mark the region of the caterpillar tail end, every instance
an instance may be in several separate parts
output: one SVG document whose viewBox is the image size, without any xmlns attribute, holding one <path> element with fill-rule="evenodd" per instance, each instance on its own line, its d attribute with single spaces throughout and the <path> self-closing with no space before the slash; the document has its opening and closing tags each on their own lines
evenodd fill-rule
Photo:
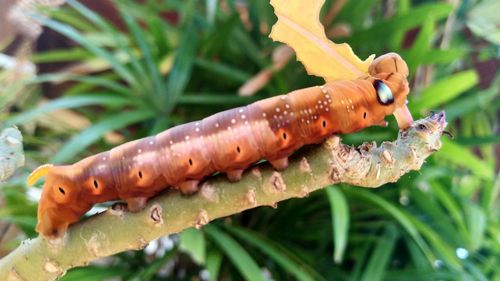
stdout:
<svg viewBox="0 0 500 281">
<path fill-rule="evenodd" d="M 398 126 L 401 130 L 409 128 L 412 124 L 413 122 L 413 118 L 406 104 L 402 106 L 397 108 L 393 113 L 395 117 L 398 124 Z"/>
<path fill-rule="evenodd" d="M 45 176 L 49 173 L 49 171 L 53 166 L 53 164 L 46 164 L 41 166 L 40 166 L 37 168 L 28 176 L 27 181 L 28 186 L 32 186 L 41 178 Z"/>
</svg>

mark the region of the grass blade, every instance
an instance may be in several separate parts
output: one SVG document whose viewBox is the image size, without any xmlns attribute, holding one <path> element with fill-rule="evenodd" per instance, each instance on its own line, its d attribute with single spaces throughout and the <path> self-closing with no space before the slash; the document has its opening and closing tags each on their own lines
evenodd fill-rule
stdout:
<svg viewBox="0 0 500 281">
<path fill-rule="evenodd" d="M 339 264 L 342 262 L 348 239 L 349 223 L 350 218 L 349 215 L 349 210 L 348 206 L 347 201 L 343 193 L 338 187 L 333 186 L 326 188 L 327 197 L 329 201 L 331 209 L 332 223 L 333 230 L 334 252 L 333 256 L 335 263 Z"/>
<path fill-rule="evenodd" d="M 130 112 L 128 111 L 117 114 L 110 117 L 101 119 L 99 122 L 77 134 L 61 148 L 57 154 L 49 162 L 56 164 L 68 161 L 79 153 L 85 150 L 89 146 L 101 138 L 105 134 L 110 131 L 117 130 L 134 123 L 149 119 L 155 116 L 155 112 L 150 110 L 142 110 L 138 111 L 134 111 Z"/>
<path fill-rule="evenodd" d="M 398 236 L 397 230 L 395 226 L 390 223 L 386 228 L 384 233 L 378 240 L 377 245 L 371 255 L 367 265 L 364 270 L 360 281 L 374 281 L 383 280 L 384 275 L 391 257 L 392 252 L 394 249 Z"/>
<path fill-rule="evenodd" d="M 304 270 L 304 264 L 297 260 L 292 260 L 287 254 L 284 249 L 274 242 L 258 234 L 246 229 L 226 226 L 227 229 L 232 233 L 242 239 L 246 242 L 258 248 L 267 255 L 271 258 L 284 269 L 289 273 L 295 277 L 294 280 L 309 281 L 318 280 Z"/>
<path fill-rule="evenodd" d="M 131 104 L 133 104 L 133 101 L 129 99 L 117 96 L 113 96 L 100 94 L 90 94 L 84 96 L 64 97 L 53 100 L 27 111 L 25 111 L 8 119 L 6 123 L 10 125 L 22 124 L 36 118 L 41 115 L 61 109 L 79 108 L 80 107 L 92 105 L 97 105 L 113 107 L 119 107 Z"/>
<path fill-rule="evenodd" d="M 488 180 L 492 180 L 494 175 L 493 168 L 485 162 L 480 159 L 475 155 L 467 148 L 461 146 L 451 141 L 446 139 L 442 139 L 443 146 L 439 152 L 436 156 L 437 157 L 444 159 L 456 165 L 462 166 L 470 169 L 473 173 L 482 178 Z"/>
<path fill-rule="evenodd" d="M 205 238 L 202 231 L 194 228 L 190 228 L 183 231 L 180 235 L 180 241 L 179 248 L 183 251 L 189 254 L 191 257 L 197 264 L 204 265 L 206 261 L 206 247 Z"/>
<path fill-rule="evenodd" d="M 263 274 L 256 262 L 240 244 L 227 234 L 212 225 L 211 225 L 204 228 L 205 232 L 210 236 L 211 240 L 213 240 L 232 262 L 233 264 L 239 271 L 245 280 L 254 281 L 265 281 Z"/>
<path fill-rule="evenodd" d="M 456 73 L 436 82 L 424 90 L 418 98 L 409 104 L 413 112 L 421 112 L 424 110 L 430 110 L 445 103 L 449 102 L 473 87 L 478 83 L 479 79 L 478 74 L 473 70 L 461 71 L 463 72 Z"/>
</svg>

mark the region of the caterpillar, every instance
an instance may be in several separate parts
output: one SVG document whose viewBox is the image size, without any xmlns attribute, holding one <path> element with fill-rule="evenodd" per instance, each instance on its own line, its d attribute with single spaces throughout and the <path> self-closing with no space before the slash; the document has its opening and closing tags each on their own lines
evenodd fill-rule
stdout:
<svg viewBox="0 0 500 281">
<path fill-rule="evenodd" d="M 394 114 L 400 128 L 407 128 L 413 121 L 405 103 L 409 90 L 407 78 L 408 68 L 403 59 L 394 52 L 378 57 L 370 66 L 367 75 L 354 80 L 338 80 L 319 86 L 297 90 L 287 94 L 258 101 L 249 105 L 221 112 L 201 120 L 177 126 L 155 135 L 123 144 L 112 149 L 86 158 L 71 165 L 44 165 L 34 170 L 28 178 L 28 184 L 33 186 L 39 178 L 46 176 L 38 209 L 37 232 L 49 239 L 60 237 L 65 233 L 69 225 L 78 221 L 94 204 L 119 199 L 126 201 L 129 211 L 137 211 L 144 207 L 147 199 L 167 188 L 174 188 L 185 194 L 195 193 L 201 180 L 215 172 L 225 173 L 230 181 L 238 181 L 244 170 L 254 163 L 262 159 L 268 160 L 274 168 L 280 170 L 287 167 L 288 156 L 303 145 L 318 143 L 333 134 L 345 134 L 358 131 L 369 126 L 387 124 L 384 119 L 387 115 Z"/>
</svg>

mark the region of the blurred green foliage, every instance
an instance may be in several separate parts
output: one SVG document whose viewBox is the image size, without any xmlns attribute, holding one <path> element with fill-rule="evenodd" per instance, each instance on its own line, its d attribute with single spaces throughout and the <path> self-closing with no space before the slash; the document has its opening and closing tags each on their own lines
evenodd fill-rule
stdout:
<svg viewBox="0 0 500 281">
<path fill-rule="evenodd" d="M 328 32 L 336 27 L 348 25 L 350 32 L 336 41 L 347 41 L 360 57 L 392 51 L 400 53 L 408 62 L 411 72 L 410 108 L 416 118 L 433 110 L 445 109 L 455 140 L 444 140 L 444 147 L 430 159 L 419 172 L 411 173 L 396 183 L 372 190 L 346 186 L 330 187 L 307 197 L 281 203 L 277 209 L 260 208 L 214 222 L 200 230 L 190 229 L 178 235 L 156 241 L 144 251 L 123 253 L 100 263 L 68 272 L 63 280 L 104 280 L 117 275 L 125 280 L 454 280 L 500 280 L 500 232 L 498 202 L 500 187 L 498 147 L 500 79 L 495 67 L 485 71 L 495 78 L 485 84 L 480 63 L 499 59 L 498 28 L 487 32 L 482 27 L 498 24 L 498 1 L 459 1 L 456 6 L 436 1 L 396 1 L 350 0 L 325 28 Z M 91 126 L 69 130 L 57 130 L 50 126 L 40 126 L 25 135 L 26 158 L 29 162 L 25 172 L 39 164 L 69 162 L 114 147 L 103 136 L 113 131 L 130 140 L 153 134 L 175 125 L 202 118 L 221 110 L 249 103 L 258 99 L 321 83 L 320 78 L 308 76 L 299 62 L 291 61 L 254 97 L 240 97 L 236 94 L 239 87 L 262 69 L 272 64 L 271 54 L 278 43 L 272 42 L 267 35 L 275 19 L 268 1 L 207 0 L 203 1 L 116 1 L 121 28 L 74 0 L 69 0 L 64 8 L 45 11 L 51 17 L 37 17 L 44 25 L 74 42 L 73 47 L 33 54 L 33 59 L 38 65 L 77 61 L 79 71 L 69 67 L 57 72 L 41 74 L 25 83 L 32 85 L 65 83 L 64 94 L 56 97 L 39 87 L 39 92 L 17 102 L 15 113 L 0 116 L 7 125 L 19 124 L 29 132 L 40 118 L 59 109 L 71 110 L 91 121 Z M 0 218 L 21 226 L 28 237 L 35 236 L 36 206 L 26 198 L 27 189 L 21 175 L 1 187 L 0 192 L 7 204 L 0 212 Z M 370 128 L 359 133 L 343 137 L 346 142 L 394 140 L 397 129 L 392 121 L 390 128 Z M 43 96 L 51 97 L 48 103 L 34 106 Z M 322 11 L 326 15 L 334 3 L 327 1 Z"/>
</svg>

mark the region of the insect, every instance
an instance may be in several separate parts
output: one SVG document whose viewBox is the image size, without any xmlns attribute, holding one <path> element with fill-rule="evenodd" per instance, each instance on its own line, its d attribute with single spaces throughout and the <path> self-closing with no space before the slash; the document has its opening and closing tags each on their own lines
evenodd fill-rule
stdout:
<svg viewBox="0 0 500 281">
<path fill-rule="evenodd" d="M 258 160 L 267 159 L 275 169 L 287 168 L 288 156 L 303 145 L 320 142 L 330 135 L 351 133 L 372 125 L 386 125 L 385 116 L 394 114 L 400 128 L 407 128 L 413 120 L 406 106 L 406 100 L 409 90 L 407 78 L 409 68 L 398 54 L 390 53 L 375 59 L 369 69 L 369 75 L 353 80 L 342 80 L 329 82 L 324 85 L 297 90 L 288 94 L 261 100 L 249 105 L 221 112 L 201 120 L 174 127 L 159 134 L 123 144 L 108 151 L 91 156 L 71 165 L 56 166 L 48 164 L 39 167 L 28 177 L 28 184 L 33 185 L 39 178 L 46 176 L 38 211 L 38 223 L 36 229 L 40 234 L 48 238 L 61 237 L 66 231 L 68 226 L 76 221 L 96 203 L 120 199 L 126 201 L 131 212 L 143 208 L 148 198 L 167 188 L 175 188 L 185 195 L 196 191 L 201 180 L 217 171 L 226 174 L 230 181 L 239 181 L 243 171 Z"/>
</svg>

